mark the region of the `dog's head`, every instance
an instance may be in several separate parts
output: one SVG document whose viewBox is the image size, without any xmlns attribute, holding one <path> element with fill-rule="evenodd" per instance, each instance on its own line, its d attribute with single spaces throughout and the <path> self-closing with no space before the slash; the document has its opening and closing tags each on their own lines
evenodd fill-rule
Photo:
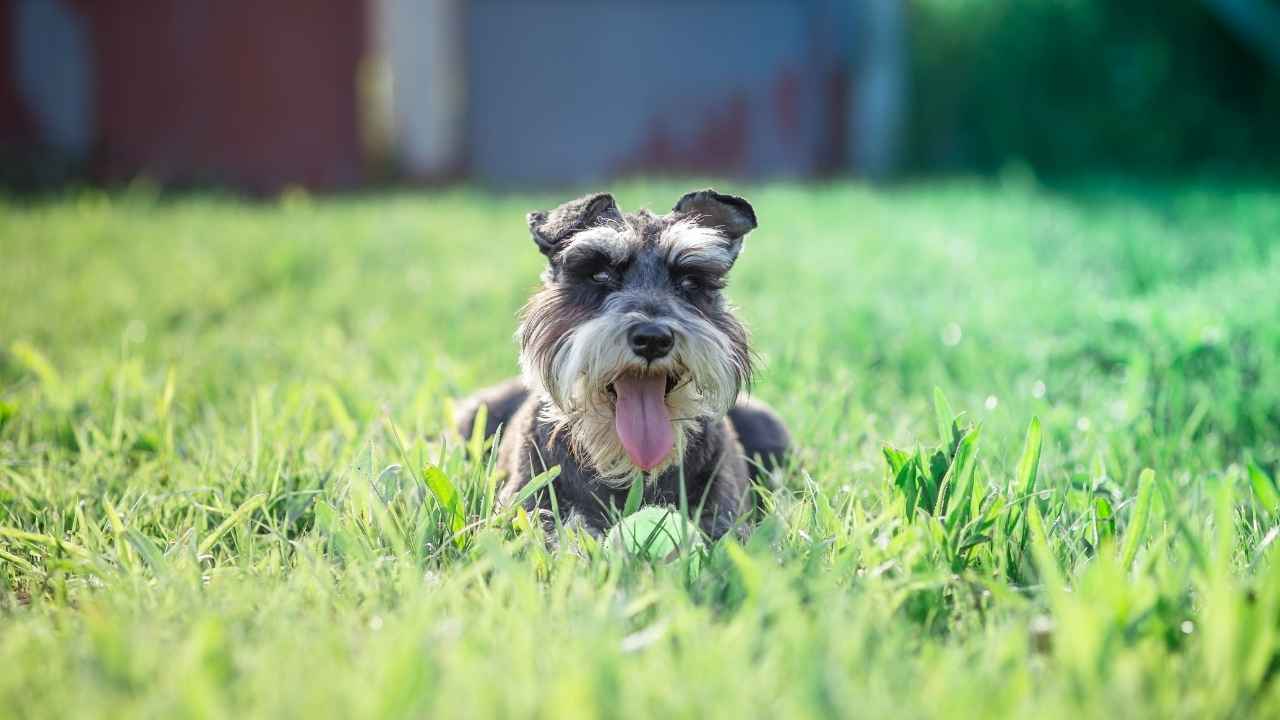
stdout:
<svg viewBox="0 0 1280 720">
<path fill-rule="evenodd" d="M 660 471 L 678 460 L 701 418 L 724 416 L 751 375 L 751 355 L 746 331 L 722 296 L 726 276 L 740 252 L 745 235 L 757 226 L 753 208 L 741 198 L 704 190 L 684 195 L 669 214 L 659 216 L 646 211 L 623 215 L 610 194 L 593 194 L 527 217 L 534 241 L 548 260 L 542 287 L 524 308 L 518 334 L 521 366 L 529 387 L 545 392 L 552 404 L 547 418 L 568 434 L 573 449 L 607 480 L 622 483 L 635 471 Z"/>
</svg>

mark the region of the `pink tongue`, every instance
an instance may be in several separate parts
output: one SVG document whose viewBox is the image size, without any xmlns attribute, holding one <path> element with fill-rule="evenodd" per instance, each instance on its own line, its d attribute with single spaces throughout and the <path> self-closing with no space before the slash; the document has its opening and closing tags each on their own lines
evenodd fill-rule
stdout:
<svg viewBox="0 0 1280 720">
<path fill-rule="evenodd" d="M 627 375 L 617 379 L 614 383 L 617 399 L 615 419 L 617 433 L 632 462 L 643 470 L 649 470 L 660 464 L 674 446 L 675 435 L 665 401 L 666 377 L 662 375 Z"/>
</svg>

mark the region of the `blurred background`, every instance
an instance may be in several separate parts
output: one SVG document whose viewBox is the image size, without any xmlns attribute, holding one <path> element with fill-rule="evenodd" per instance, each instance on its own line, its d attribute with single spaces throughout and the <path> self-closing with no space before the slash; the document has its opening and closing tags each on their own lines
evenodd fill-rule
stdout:
<svg viewBox="0 0 1280 720">
<path fill-rule="evenodd" d="M 295 187 L 326 191 L 399 183 L 471 182 L 491 187 L 535 188 L 594 183 L 632 175 L 698 175 L 754 180 L 851 176 L 884 179 L 944 173 L 996 173 L 1013 167 L 1048 176 L 1085 172 L 1273 174 L 1280 165 L 1280 4 L 1271 0 L 337 0 L 0 0 L 0 184 L 9 189 L 43 190 L 84 183 L 118 184 L 143 178 L 172 187 L 223 187 L 259 194 Z"/>
</svg>

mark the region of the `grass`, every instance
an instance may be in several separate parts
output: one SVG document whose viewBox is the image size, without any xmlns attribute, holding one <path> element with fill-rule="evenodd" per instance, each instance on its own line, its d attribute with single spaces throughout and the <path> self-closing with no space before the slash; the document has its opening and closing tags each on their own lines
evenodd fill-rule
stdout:
<svg viewBox="0 0 1280 720">
<path fill-rule="evenodd" d="M 730 284 L 766 363 L 753 390 L 786 417 L 802 449 L 784 488 L 764 498 L 770 511 L 747 542 L 721 542 L 665 565 L 619 557 L 578 536 L 547 553 L 535 522 L 493 506 L 490 469 L 439 438 L 451 399 L 514 372 L 513 317 L 541 267 L 522 225 L 523 212 L 554 200 L 463 191 L 248 204 L 216 196 L 160 198 L 144 190 L 0 203 L 0 704 L 7 717 L 821 717 L 1274 717 L 1280 714 L 1280 565 L 1275 552 L 1280 493 L 1280 192 L 1248 185 L 1092 183 L 1055 190 L 1015 181 L 938 183 L 877 192 L 853 185 L 743 187 L 761 218 Z M 633 183 L 617 189 L 622 205 L 666 208 L 685 187 Z"/>
</svg>

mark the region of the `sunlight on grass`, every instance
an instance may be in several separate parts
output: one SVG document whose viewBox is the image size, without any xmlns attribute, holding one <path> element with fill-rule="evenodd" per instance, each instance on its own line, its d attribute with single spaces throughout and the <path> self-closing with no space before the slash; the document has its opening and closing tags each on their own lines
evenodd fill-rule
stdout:
<svg viewBox="0 0 1280 720">
<path fill-rule="evenodd" d="M 748 538 L 671 540 L 655 558 L 562 528 L 549 547 L 541 518 L 495 504 L 496 474 L 484 440 L 443 435 L 452 398 L 515 373 L 514 314 L 537 279 L 541 259 L 524 232 L 523 213 L 554 199 L 455 192 L 255 204 L 220 198 L 88 193 L 36 202 L 0 201 L 0 668 L 0 705 L 10 717 L 256 716 L 313 717 L 891 717 L 1273 716 L 1280 713 L 1280 563 L 1275 560 L 1280 493 L 1280 195 L 1254 188 L 1093 186 L 1055 191 L 1024 185 L 950 183 L 876 191 L 857 186 L 743 188 L 761 217 L 729 284 L 765 362 L 753 390 L 787 418 L 801 451 L 779 491 L 762 491 L 763 517 Z M 668 207 L 685 187 L 629 183 L 616 192 L 623 206 Z"/>
</svg>

